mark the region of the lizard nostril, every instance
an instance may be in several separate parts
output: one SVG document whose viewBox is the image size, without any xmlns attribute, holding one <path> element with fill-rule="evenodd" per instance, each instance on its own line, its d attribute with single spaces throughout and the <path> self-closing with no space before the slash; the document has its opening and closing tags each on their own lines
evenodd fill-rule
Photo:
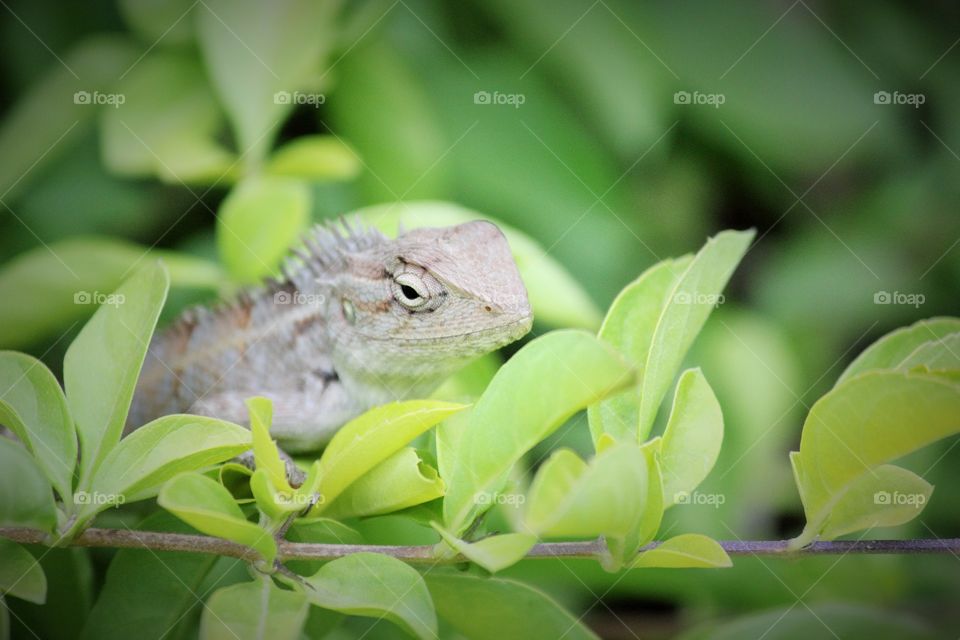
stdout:
<svg viewBox="0 0 960 640">
<path fill-rule="evenodd" d="M 485 305 L 484 308 L 484 310 L 488 312 L 492 312 L 493 310 L 491 306 L 489 305 Z"/>
</svg>

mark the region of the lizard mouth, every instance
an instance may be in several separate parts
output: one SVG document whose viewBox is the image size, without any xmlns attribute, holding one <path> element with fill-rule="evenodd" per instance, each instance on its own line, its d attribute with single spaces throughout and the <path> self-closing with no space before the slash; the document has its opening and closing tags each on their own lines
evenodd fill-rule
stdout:
<svg viewBox="0 0 960 640">
<path fill-rule="evenodd" d="M 404 342 L 420 345 L 438 344 L 459 338 L 475 338 L 487 335 L 498 335 L 499 339 L 483 345 L 484 350 L 493 350 L 511 343 L 526 335 L 532 327 L 533 317 L 531 312 L 526 315 L 508 322 L 467 332 L 453 333 L 423 337 L 405 337 Z M 388 336 L 381 335 L 359 334 L 366 340 L 382 342 L 394 342 L 395 338 Z"/>
</svg>

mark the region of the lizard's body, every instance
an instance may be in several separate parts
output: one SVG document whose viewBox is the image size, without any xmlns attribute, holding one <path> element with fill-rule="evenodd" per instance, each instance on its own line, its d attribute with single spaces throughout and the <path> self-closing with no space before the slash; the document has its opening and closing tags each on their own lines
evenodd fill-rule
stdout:
<svg viewBox="0 0 960 640">
<path fill-rule="evenodd" d="M 291 450 L 311 449 L 323 443 L 345 422 L 372 406 L 400 399 L 426 396 L 442 381 L 473 358 L 518 339 L 530 329 L 532 317 L 526 293 L 504 236 L 493 224 L 479 221 L 441 229 L 417 229 L 391 240 L 372 230 L 341 232 L 335 225 L 320 226 L 305 240 L 306 248 L 285 264 L 283 277 L 216 309 L 191 309 L 152 341 L 137 388 L 129 422 L 134 428 L 167 413 L 196 413 L 246 423 L 245 398 L 258 394 L 272 398 L 274 406 L 273 434 Z"/>
</svg>

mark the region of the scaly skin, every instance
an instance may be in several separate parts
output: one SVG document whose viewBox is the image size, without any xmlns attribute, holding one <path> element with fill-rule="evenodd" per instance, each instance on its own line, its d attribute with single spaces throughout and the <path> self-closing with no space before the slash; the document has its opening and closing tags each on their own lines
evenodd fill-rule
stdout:
<svg viewBox="0 0 960 640">
<path fill-rule="evenodd" d="M 274 400 L 273 434 L 289 450 L 309 450 L 325 442 L 345 422 L 373 406 L 395 400 L 426 396 L 451 374 L 476 357 L 512 342 L 530 331 L 532 314 L 524 287 L 503 234 L 492 223 L 477 221 L 446 228 L 412 230 L 391 241 L 375 231 L 320 225 L 306 238 L 305 247 L 284 265 L 284 277 L 217 309 L 191 309 L 152 341 L 135 395 L 128 426 L 136 427 L 162 415 L 183 412 L 212 416 L 240 423 L 246 423 L 245 397 L 264 395 Z"/>
</svg>

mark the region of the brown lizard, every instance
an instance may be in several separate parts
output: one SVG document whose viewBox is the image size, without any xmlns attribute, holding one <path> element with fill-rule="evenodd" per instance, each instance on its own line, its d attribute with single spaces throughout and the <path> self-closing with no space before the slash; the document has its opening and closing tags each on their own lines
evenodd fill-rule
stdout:
<svg viewBox="0 0 960 640">
<path fill-rule="evenodd" d="M 275 406 L 272 433 L 289 452 L 316 449 L 347 421 L 377 404 L 408 398 L 426 397 L 446 378 L 473 359 L 522 337 L 532 326 L 532 310 L 505 237 L 495 225 L 481 220 L 450 227 L 414 229 L 393 239 L 346 222 L 316 226 L 283 267 L 281 277 L 216 308 L 192 308 L 152 340 L 135 394 L 127 426 L 135 428 L 160 415 L 187 412 L 246 424 L 245 398 L 258 394 L 271 398 Z"/>
</svg>

